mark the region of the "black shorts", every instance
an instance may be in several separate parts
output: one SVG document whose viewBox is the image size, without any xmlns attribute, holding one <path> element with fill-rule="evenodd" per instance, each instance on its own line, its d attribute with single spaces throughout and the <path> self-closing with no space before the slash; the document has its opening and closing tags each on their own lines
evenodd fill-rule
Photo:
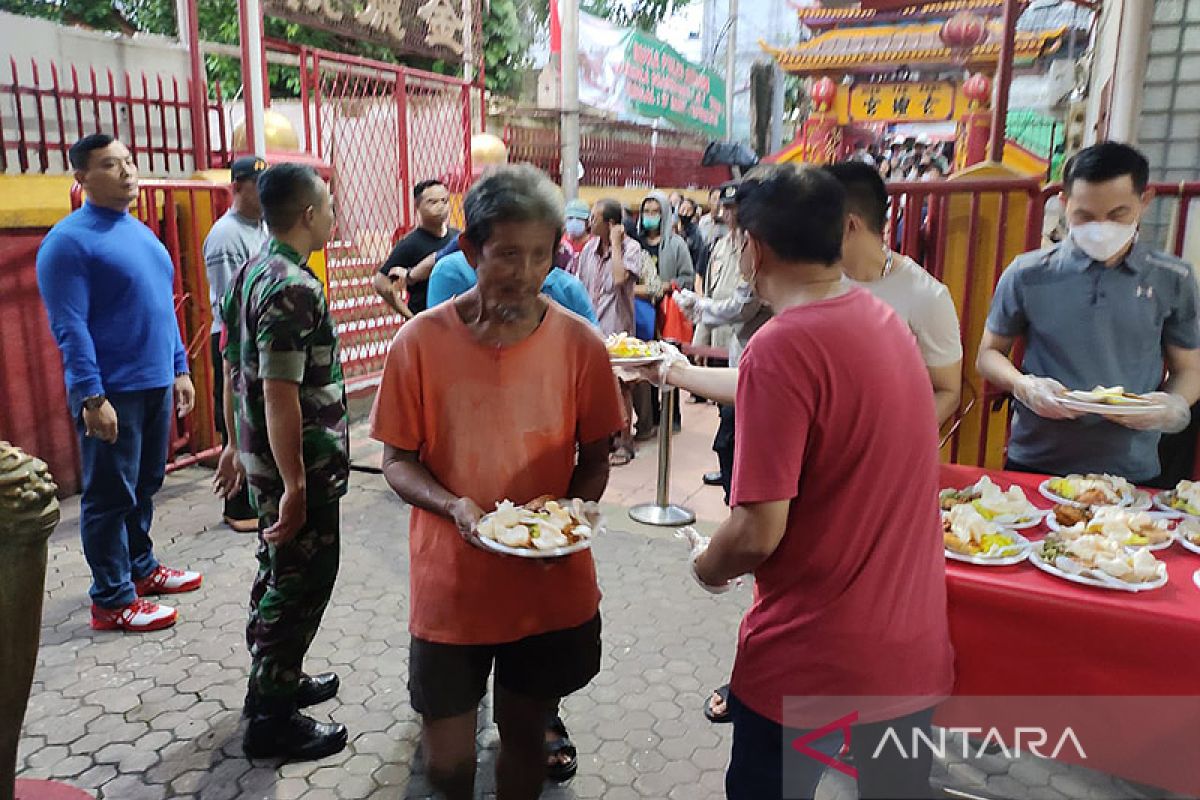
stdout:
<svg viewBox="0 0 1200 800">
<path fill-rule="evenodd" d="M 598 613 L 591 620 L 575 628 L 553 631 L 502 644 L 474 645 L 443 644 L 411 637 L 408 687 L 413 708 L 423 716 L 436 720 L 472 712 L 483 698 L 494 660 L 496 684 L 515 694 L 538 700 L 554 701 L 586 686 L 599 671 L 601 648 L 601 620 Z"/>
</svg>

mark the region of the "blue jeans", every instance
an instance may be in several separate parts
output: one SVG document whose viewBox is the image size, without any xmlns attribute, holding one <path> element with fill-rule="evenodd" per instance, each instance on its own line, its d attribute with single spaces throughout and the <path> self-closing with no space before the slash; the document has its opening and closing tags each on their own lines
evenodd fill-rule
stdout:
<svg viewBox="0 0 1200 800">
<path fill-rule="evenodd" d="M 811 799 L 826 768 L 825 764 L 789 747 L 804 731 L 785 727 L 751 710 L 730 692 L 729 708 L 733 729 L 733 747 L 726 778 L 726 800 L 786 800 Z M 914 727 L 930 733 L 933 710 L 929 709 L 894 720 L 857 725 L 852 728 L 850 748 L 858 774 L 859 796 L 865 800 L 924 800 L 932 796 L 929 780 L 933 753 L 923 747 L 910 759 L 899 757 L 890 749 L 884 750 L 878 746 L 890 727 L 895 730 L 901 742 L 911 742 Z M 843 744 L 841 730 L 806 744 L 810 748 L 831 757 L 836 756 Z"/>
<path fill-rule="evenodd" d="M 123 608 L 137 598 L 134 582 L 151 574 L 158 567 L 149 533 L 153 515 L 153 496 L 163 483 L 173 404 L 172 387 L 158 389 L 112 394 L 107 397 L 118 417 L 118 439 L 112 445 L 84 435 L 82 418 L 78 422 L 83 479 L 81 510 L 81 535 L 84 554 L 94 577 L 90 593 L 93 604 L 104 608 Z"/>
</svg>

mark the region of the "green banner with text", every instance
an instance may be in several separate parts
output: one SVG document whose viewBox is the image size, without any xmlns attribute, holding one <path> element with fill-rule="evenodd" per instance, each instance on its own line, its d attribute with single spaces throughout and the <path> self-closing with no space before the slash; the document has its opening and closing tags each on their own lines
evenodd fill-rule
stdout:
<svg viewBox="0 0 1200 800">
<path fill-rule="evenodd" d="M 636 29 L 629 34 L 625 62 L 625 88 L 630 112 L 639 116 L 665 119 L 681 129 L 701 131 L 711 138 L 724 138 L 726 122 L 725 82 L 717 72 L 692 63 L 667 44 Z"/>
</svg>

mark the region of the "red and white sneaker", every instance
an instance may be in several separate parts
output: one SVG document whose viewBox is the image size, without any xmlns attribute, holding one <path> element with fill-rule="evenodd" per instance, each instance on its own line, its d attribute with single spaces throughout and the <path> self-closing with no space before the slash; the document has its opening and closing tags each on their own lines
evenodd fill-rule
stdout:
<svg viewBox="0 0 1200 800">
<path fill-rule="evenodd" d="M 199 572 L 177 570 L 164 567 L 160 565 L 149 575 L 134 583 L 139 596 L 182 593 L 194 591 L 202 585 L 202 576 Z"/>
<path fill-rule="evenodd" d="M 91 609 L 91 627 L 96 630 L 124 630 L 132 632 L 146 632 L 164 629 L 174 625 L 177 619 L 177 610 L 168 606 L 156 604 L 139 598 L 128 606 L 118 609 L 107 609 L 93 605 Z"/>
</svg>

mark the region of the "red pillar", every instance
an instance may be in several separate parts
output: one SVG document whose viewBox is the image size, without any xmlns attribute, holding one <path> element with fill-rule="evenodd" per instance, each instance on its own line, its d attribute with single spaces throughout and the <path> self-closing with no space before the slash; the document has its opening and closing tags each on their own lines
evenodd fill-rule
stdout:
<svg viewBox="0 0 1200 800">
<path fill-rule="evenodd" d="M 1013 63 L 1015 56 L 1015 41 L 1017 20 L 1020 14 L 1021 6 L 1020 0 L 1005 0 L 1003 23 L 1003 34 L 996 77 L 996 95 L 992 115 L 992 135 L 989 152 L 989 159 L 998 163 L 1002 161 L 1006 130 L 1006 119 L 1009 101 L 1009 94 L 1013 73 Z"/>
<path fill-rule="evenodd" d="M 983 162 L 989 158 L 989 133 L 996 124 L 989 111 L 992 94 L 992 81 L 984 74 L 978 73 L 971 76 L 964 82 L 963 93 L 968 101 L 968 109 L 959 121 L 955 159 L 956 171 Z M 1002 161 L 1003 149 L 1001 154 L 995 161 Z"/>
<path fill-rule="evenodd" d="M 803 126 L 804 143 L 803 152 L 803 163 L 818 164 L 828 164 L 838 161 L 841 139 L 841 130 L 835 114 L 828 112 L 811 114 Z"/>
<path fill-rule="evenodd" d="M 958 124 L 957 142 L 955 150 L 956 172 L 987 160 L 989 156 L 988 147 L 992 121 L 990 112 L 986 110 L 970 111 L 963 115 Z"/>
</svg>

